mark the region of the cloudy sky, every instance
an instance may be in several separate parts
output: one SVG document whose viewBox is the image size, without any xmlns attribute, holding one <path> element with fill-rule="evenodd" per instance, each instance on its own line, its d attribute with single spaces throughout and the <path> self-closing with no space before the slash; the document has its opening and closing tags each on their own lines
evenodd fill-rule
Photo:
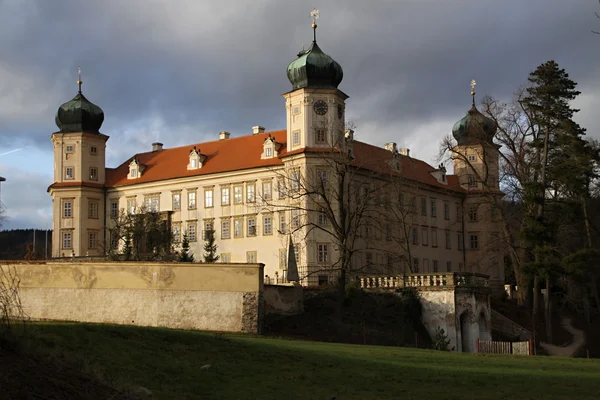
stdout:
<svg viewBox="0 0 600 400">
<path fill-rule="evenodd" d="M 53 182 L 51 133 L 55 131 L 54 116 L 58 106 L 76 95 L 77 66 L 83 68 L 83 93 L 106 112 L 102 132 L 109 135 L 107 165 L 112 168 L 137 152 L 148 151 L 157 139 L 169 147 L 216 139 L 219 131 L 230 131 L 233 136 L 249 134 L 252 126 L 260 124 L 271 130 L 285 128 L 284 101 L 280 95 L 292 88 L 284 72 L 299 50 L 312 39 L 309 14 L 314 6 L 320 9 L 318 40 L 320 47 L 342 65 L 345 77 L 339 88 L 348 94 L 347 118 L 355 122 L 357 139 L 379 145 L 392 141 L 411 149 L 411 155 L 434 163 L 440 141 L 470 106 L 470 79 L 477 79 L 478 99 L 487 94 L 506 100 L 539 64 L 554 58 L 578 84 L 582 94 L 575 105 L 581 109 L 578 119 L 591 136 L 600 136 L 600 120 L 594 116 L 600 106 L 600 37 L 590 31 L 600 29 L 600 20 L 593 14 L 600 9 L 598 0 L 322 0 L 316 4 L 284 0 L 0 0 L 0 176 L 6 177 L 1 194 L 8 218 L 3 228 L 51 228 L 51 200 L 46 188 Z"/>
</svg>

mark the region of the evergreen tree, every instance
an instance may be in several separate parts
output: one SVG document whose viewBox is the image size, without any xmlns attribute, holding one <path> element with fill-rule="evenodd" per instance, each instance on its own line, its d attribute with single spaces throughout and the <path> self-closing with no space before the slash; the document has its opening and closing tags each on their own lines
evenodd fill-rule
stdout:
<svg viewBox="0 0 600 400">
<path fill-rule="evenodd" d="M 217 254 L 217 247 L 215 239 L 214 230 L 207 230 L 205 233 L 205 237 L 204 252 L 205 250 L 204 258 L 204 262 L 209 263 L 213 263 L 218 261 L 220 257 Z"/>
<path fill-rule="evenodd" d="M 182 249 L 179 257 L 179 261 L 182 262 L 193 262 L 194 258 L 193 254 L 189 253 L 189 240 L 186 231 L 183 236 L 182 245 Z"/>
</svg>

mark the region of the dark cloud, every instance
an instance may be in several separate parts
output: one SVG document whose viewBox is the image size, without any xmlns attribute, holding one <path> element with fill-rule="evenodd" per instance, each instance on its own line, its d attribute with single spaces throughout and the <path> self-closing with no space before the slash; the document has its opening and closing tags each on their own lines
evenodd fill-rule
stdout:
<svg viewBox="0 0 600 400">
<path fill-rule="evenodd" d="M 29 144 L 50 153 L 49 134 L 55 130 L 54 114 L 58 106 L 74 96 L 77 66 L 82 66 L 85 95 L 105 110 L 104 133 L 110 135 L 108 165 L 116 166 L 133 154 L 147 150 L 155 139 L 163 142 L 167 147 L 213 139 L 224 129 L 238 135 L 248 133 L 253 125 L 261 124 L 272 130 L 285 127 L 284 101 L 279 95 L 291 89 L 284 70 L 303 44 L 309 46 L 312 36 L 306 3 L 270 0 L 242 1 L 162 1 L 0 0 L 0 106 L 0 153 Z M 592 29 L 600 30 L 600 21 L 593 15 L 600 7 L 596 1 L 533 0 L 477 1 L 392 0 L 373 2 L 350 0 L 322 1 L 318 32 L 319 45 L 344 67 L 345 77 L 340 88 L 350 96 L 347 109 L 361 139 L 377 144 L 392 140 L 409 147 L 422 158 L 430 162 L 437 151 L 437 144 L 469 107 L 469 81 L 477 79 L 478 99 L 487 94 L 507 100 L 537 65 L 554 58 L 578 82 L 585 97 L 577 104 L 582 110 L 580 120 L 594 136 L 600 131 L 600 126 L 590 108 L 598 105 L 597 65 L 600 36 L 591 33 Z M 49 196 L 44 192 L 37 201 L 46 208 Z M 25 191 L 25 184 L 13 188 L 18 192 Z"/>
</svg>

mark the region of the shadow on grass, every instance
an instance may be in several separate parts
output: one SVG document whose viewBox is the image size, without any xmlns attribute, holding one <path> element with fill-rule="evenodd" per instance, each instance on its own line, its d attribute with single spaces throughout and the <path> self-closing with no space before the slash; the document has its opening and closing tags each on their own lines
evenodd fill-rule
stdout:
<svg viewBox="0 0 600 400">
<path fill-rule="evenodd" d="M 146 386 L 160 399 L 328 399 L 388 399 L 425 397 L 429 399 L 503 399 L 513 395 L 523 399 L 591 399 L 600 398 L 600 386 L 597 378 L 600 374 L 600 362 L 593 360 L 555 359 L 544 357 L 494 356 L 471 355 L 413 349 L 311 342 L 152 328 L 85 324 L 37 324 L 34 335 L 40 347 L 53 351 L 77 354 L 117 379 L 124 387 Z"/>
</svg>

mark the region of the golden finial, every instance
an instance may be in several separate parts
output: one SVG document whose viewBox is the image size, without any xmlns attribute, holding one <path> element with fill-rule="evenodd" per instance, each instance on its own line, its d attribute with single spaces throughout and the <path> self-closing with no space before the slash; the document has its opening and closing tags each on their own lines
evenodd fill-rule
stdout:
<svg viewBox="0 0 600 400">
<path fill-rule="evenodd" d="M 476 81 L 473 79 L 471 82 L 471 93 L 473 106 L 475 103 L 475 96 L 476 92 L 475 91 Z"/>
<path fill-rule="evenodd" d="M 81 73 L 81 69 L 79 66 L 78 71 L 78 78 L 77 82 L 78 86 L 78 92 L 81 93 L 81 88 L 83 81 L 82 83 Z"/>
<path fill-rule="evenodd" d="M 317 42 L 316 41 L 316 35 L 317 21 L 319 17 L 320 14 L 318 9 L 315 8 L 311 11 L 310 16 L 312 19 L 313 20 L 312 25 L 314 37 L 313 41 Z"/>
</svg>

